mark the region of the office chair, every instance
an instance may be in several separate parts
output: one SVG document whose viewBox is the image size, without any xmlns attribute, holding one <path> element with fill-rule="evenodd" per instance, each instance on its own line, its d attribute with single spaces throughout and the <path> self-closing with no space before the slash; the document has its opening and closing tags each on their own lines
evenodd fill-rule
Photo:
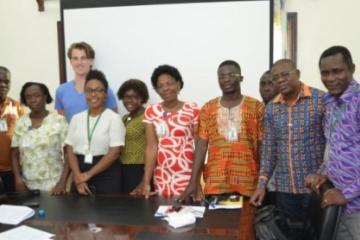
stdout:
<svg viewBox="0 0 360 240">
<path fill-rule="evenodd" d="M 336 236 L 337 230 L 338 225 L 342 209 L 341 206 L 335 205 L 329 206 L 325 208 L 321 208 L 320 204 L 323 196 L 325 192 L 329 189 L 334 188 L 333 184 L 329 181 L 328 181 L 322 185 L 319 190 L 320 195 L 314 191 L 311 194 L 310 206 L 309 211 L 309 217 L 305 227 L 306 235 L 306 239 L 311 240 L 334 240 Z"/>
<path fill-rule="evenodd" d="M 4 202 L 6 200 L 6 196 L 5 189 L 1 176 L 0 179 L 0 203 Z"/>
</svg>

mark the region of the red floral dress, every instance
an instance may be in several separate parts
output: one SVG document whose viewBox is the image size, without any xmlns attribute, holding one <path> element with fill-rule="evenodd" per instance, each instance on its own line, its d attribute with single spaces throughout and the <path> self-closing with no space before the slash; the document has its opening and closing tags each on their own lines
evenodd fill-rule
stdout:
<svg viewBox="0 0 360 240">
<path fill-rule="evenodd" d="M 153 124 L 158 138 L 158 149 L 156 166 L 154 170 L 154 182 L 155 188 L 159 195 L 166 197 L 177 196 L 183 192 L 187 186 L 190 180 L 193 162 L 194 142 L 194 126 L 198 124 L 199 116 L 199 109 L 195 104 L 189 103 L 184 103 L 181 109 L 174 113 L 169 113 L 164 110 L 161 104 L 155 104 L 147 107 L 144 114 L 144 122 L 146 123 Z"/>
</svg>

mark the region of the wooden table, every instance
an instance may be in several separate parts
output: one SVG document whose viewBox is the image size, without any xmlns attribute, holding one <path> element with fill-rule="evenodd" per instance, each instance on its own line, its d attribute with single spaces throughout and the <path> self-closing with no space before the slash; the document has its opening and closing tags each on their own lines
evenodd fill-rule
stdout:
<svg viewBox="0 0 360 240">
<path fill-rule="evenodd" d="M 56 240 L 75 239 L 102 239 L 106 240 L 117 239 L 132 239 L 137 240 L 150 239 L 183 240 L 190 239 L 213 240 L 217 239 L 226 240 L 238 239 L 240 230 L 240 210 L 206 210 L 203 219 L 197 219 L 196 223 L 190 226 L 178 229 L 174 229 L 168 226 L 167 222 L 153 216 L 159 205 L 166 204 L 172 204 L 173 200 L 154 197 L 147 199 L 137 197 L 125 196 L 103 196 L 85 197 L 73 195 L 55 197 L 41 192 L 40 197 L 23 198 L 19 200 L 10 200 L 14 204 L 19 204 L 30 201 L 37 201 L 41 204 L 36 210 L 42 209 L 45 210 L 45 217 L 41 218 L 37 215 L 23 224 L 50 232 L 56 235 Z M 95 233 L 92 232 L 90 223 L 96 224 L 96 227 L 100 227 L 102 231 Z M 3 225 L 0 228 L 0 232 L 12 227 Z"/>
</svg>

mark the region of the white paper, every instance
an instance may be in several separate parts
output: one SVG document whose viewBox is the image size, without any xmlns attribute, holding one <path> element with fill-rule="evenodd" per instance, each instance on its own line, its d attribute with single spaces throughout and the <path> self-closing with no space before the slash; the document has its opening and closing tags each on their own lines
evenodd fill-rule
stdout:
<svg viewBox="0 0 360 240">
<path fill-rule="evenodd" d="M 25 206 L 21 206 L 2 204 L 4 205 L 0 205 L 0 223 L 7 224 L 16 225 L 25 220 L 31 217 L 35 214 L 35 212 L 32 208 Z"/>
<path fill-rule="evenodd" d="M 182 206 L 179 212 L 183 213 L 190 212 L 197 218 L 203 218 L 204 213 L 205 211 L 205 207 L 203 206 Z M 172 206 L 170 205 L 160 205 L 154 216 L 157 217 L 165 217 L 169 215 L 169 214 L 173 212 L 172 210 Z"/>
<path fill-rule="evenodd" d="M 54 235 L 41 230 L 40 230 L 30 227 L 23 225 L 4 232 L 0 234 L 0 240 L 50 240 Z"/>
<path fill-rule="evenodd" d="M 196 222 L 196 218 L 194 214 L 190 212 L 183 212 L 179 211 L 181 212 L 173 212 L 167 215 L 168 216 L 163 219 L 167 221 L 168 221 L 169 225 L 174 228 L 177 228 L 193 224 Z"/>
</svg>

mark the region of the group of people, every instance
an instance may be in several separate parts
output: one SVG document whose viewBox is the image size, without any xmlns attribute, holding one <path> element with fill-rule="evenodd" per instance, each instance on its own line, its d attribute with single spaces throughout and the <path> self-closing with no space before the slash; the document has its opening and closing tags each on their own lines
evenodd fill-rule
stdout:
<svg viewBox="0 0 360 240">
<path fill-rule="evenodd" d="M 263 102 L 242 94 L 241 85 L 243 78 L 239 64 L 228 59 L 219 65 L 217 75 L 222 95 L 210 100 L 200 108 L 194 103 L 183 101 L 177 97 L 185 84 L 180 73 L 174 66 L 162 65 L 153 70 L 151 84 L 163 101 L 144 107 L 149 98 L 147 87 L 141 80 L 131 79 L 124 82 L 117 92 L 118 99 L 122 101 L 128 113 L 121 118 L 117 112 L 116 100 L 103 72 L 91 69 L 96 54 L 89 44 L 82 42 L 72 44 L 67 53 L 75 76 L 74 80 L 61 85 L 56 91 L 55 106 L 57 112 L 47 110 L 45 106 L 53 100 L 45 84 L 34 82 L 25 83 L 20 94 L 21 104 L 7 96 L 11 80 L 10 71 L 4 67 L 0 67 L 0 175 L 5 184 L 6 191 L 25 191 L 29 189 L 38 189 L 56 194 L 66 193 L 70 181 L 72 192 L 85 195 L 99 193 L 127 193 L 149 197 L 156 194 L 165 197 L 177 197 L 180 202 L 190 197 L 196 201 L 208 196 L 237 194 L 243 196 L 243 205 L 241 222 L 242 239 L 255 239 L 253 222 L 255 209 L 265 204 L 265 199 L 275 205 L 294 221 L 303 223 L 307 216 L 311 189 L 319 188 L 324 182 L 330 180 L 336 187 L 325 193 L 321 206 L 342 205 L 343 209 L 337 239 L 360 239 L 359 225 L 360 221 L 360 86 L 353 78 L 355 67 L 349 50 L 341 46 L 334 46 L 325 50 L 320 57 L 319 64 L 321 79 L 328 93 L 309 86 L 300 80 L 300 72 L 293 61 L 286 59 L 277 60 L 270 70 L 265 72 L 260 78 L 260 92 Z M 293 229 L 288 239 L 302 239 L 302 229 Z M 25 114 L 22 104 L 30 108 L 30 113 Z M 73 180 L 68 180 L 71 171 Z"/>
</svg>

